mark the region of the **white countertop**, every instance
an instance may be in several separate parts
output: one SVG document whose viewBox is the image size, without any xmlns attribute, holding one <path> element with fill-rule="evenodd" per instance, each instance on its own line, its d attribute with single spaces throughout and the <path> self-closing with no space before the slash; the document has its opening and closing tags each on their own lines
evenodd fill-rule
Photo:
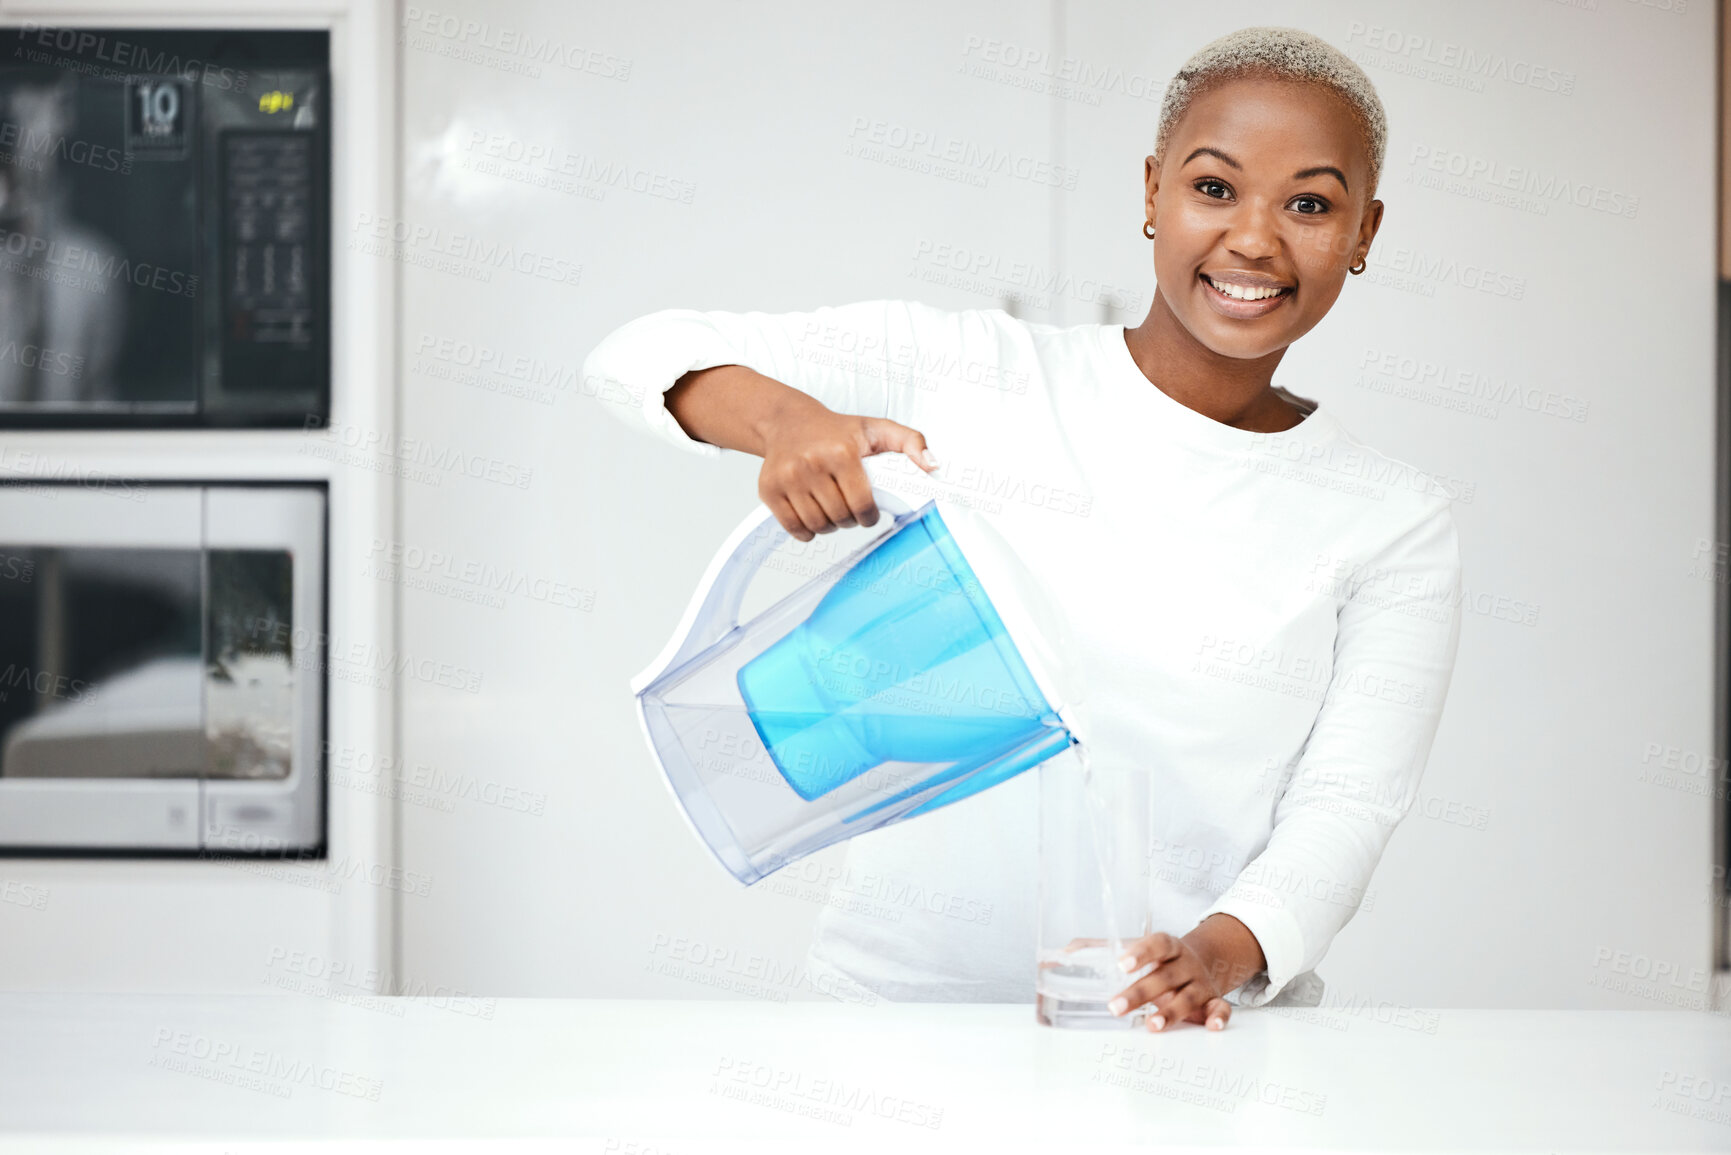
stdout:
<svg viewBox="0 0 1731 1155">
<path fill-rule="evenodd" d="M 1350 1150 L 1731 1150 L 1731 1017 L 1697 1012 L 1454 1011 L 1306 1009 L 1240 1010 L 1222 1033 L 1187 1025 L 1168 1033 L 1058 1031 L 1035 1024 L 1032 1006 L 574 1000 L 0 994 L 0 1149 L 39 1151 L 138 1149 L 280 1150 L 324 1139 L 365 1140 L 330 1149 L 495 1150 L 508 1148 L 674 1155 L 693 1151 L 1020 1150 L 1159 1142 L 1169 1148 L 1277 1145 Z"/>
</svg>

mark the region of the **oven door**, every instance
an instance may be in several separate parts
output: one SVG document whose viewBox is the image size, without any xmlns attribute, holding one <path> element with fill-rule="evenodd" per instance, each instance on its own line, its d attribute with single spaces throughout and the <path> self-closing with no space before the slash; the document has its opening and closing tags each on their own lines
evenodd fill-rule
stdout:
<svg viewBox="0 0 1731 1155">
<path fill-rule="evenodd" d="M 321 851 L 324 842 L 323 687 L 326 493 L 317 485 L 164 485 L 106 481 L 97 484 L 0 484 L 0 851 Z"/>
</svg>

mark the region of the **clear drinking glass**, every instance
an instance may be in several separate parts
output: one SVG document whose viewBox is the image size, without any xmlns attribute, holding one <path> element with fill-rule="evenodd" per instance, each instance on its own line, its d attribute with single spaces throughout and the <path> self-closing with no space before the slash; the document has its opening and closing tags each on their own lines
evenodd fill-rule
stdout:
<svg viewBox="0 0 1731 1155">
<path fill-rule="evenodd" d="M 1111 1014 L 1106 1004 L 1134 980 L 1117 965 L 1126 945 L 1151 933 L 1151 878 L 1148 853 L 1152 827 L 1150 778 L 1145 768 L 1132 763 L 1094 758 L 1085 743 L 1049 759 L 1036 770 L 1040 777 L 1040 819 L 1037 980 L 1037 1017 L 1043 1025 L 1070 1028 L 1118 1028 L 1139 1025 L 1146 1013 L 1140 1008 L 1120 1017 Z"/>
</svg>

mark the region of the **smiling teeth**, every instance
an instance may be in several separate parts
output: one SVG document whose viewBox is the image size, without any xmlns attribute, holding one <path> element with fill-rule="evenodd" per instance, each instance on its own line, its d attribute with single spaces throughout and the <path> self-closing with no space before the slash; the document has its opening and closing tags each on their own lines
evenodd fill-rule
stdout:
<svg viewBox="0 0 1731 1155">
<path fill-rule="evenodd" d="M 1285 291 L 1283 288 L 1252 288 L 1216 282 L 1209 279 L 1208 283 L 1223 294 L 1240 300 L 1253 301 L 1268 298 Z"/>
</svg>

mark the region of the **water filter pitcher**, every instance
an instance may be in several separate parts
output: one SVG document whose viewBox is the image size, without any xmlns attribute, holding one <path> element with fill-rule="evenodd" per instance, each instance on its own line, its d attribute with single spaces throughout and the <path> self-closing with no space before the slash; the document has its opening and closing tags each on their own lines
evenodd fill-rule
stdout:
<svg viewBox="0 0 1731 1155">
<path fill-rule="evenodd" d="M 995 527 L 966 510 L 952 510 L 953 526 L 933 499 L 916 509 L 883 488 L 875 488 L 879 523 L 817 536 L 815 543 L 864 541 L 832 560 L 791 557 L 785 548 L 799 543 L 761 506 L 735 530 L 713 560 L 663 654 L 631 682 L 648 746 L 690 827 L 727 870 L 746 885 L 828 845 L 946 806 L 1022 772 L 1078 743 L 1079 677 L 1066 657 L 1062 613 Z M 768 569 L 799 584 L 745 622 L 739 620 L 747 589 Z"/>
</svg>

